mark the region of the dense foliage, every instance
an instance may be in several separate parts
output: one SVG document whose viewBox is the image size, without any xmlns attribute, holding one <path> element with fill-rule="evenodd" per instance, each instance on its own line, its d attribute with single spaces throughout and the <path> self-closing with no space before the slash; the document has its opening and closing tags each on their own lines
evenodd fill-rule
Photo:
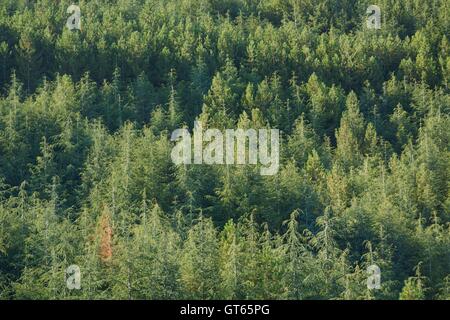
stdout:
<svg viewBox="0 0 450 320">
<path fill-rule="evenodd" d="M 0 298 L 7 299 L 164 299 L 232 299 L 450 299 L 450 56 L 450 3 L 446 0 L 376 0 L 382 11 L 382 29 L 366 29 L 366 9 L 371 2 L 364 0 L 80 0 L 82 29 L 70 31 L 65 26 L 70 0 L 0 0 Z M 212 128 L 278 128 L 282 130 L 281 165 L 278 175 L 262 177 L 255 165 L 213 166 L 205 165 L 175 166 L 170 159 L 172 130 L 185 126 L 192 128 L 195 118 Z M 64 277 L 67 266 L 77 264 L 82 272 L 81 290 L 68 290 Z M 382 290 L 367 290 L 367 266 L 375 263 L 381 268 Z"/>
</svg>

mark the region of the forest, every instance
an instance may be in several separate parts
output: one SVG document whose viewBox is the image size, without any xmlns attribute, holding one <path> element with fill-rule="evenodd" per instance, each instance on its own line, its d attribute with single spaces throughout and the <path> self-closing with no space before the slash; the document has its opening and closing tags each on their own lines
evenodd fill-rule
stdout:
<svg viewBox="0 0 450 320">
<path fill-rule="evenodd" d="M 446 0 L 109 0 L 0 0 L 0 299 L 141 299 L 450 300 L 450 2 Z M 281 131 L 279 169 L 275 175 L 262 176 L 255 165 L 175 165 L 171 160 L 172 130 L 191 127 L 200 120 L 205 128 L 275 128 Z M 381 8 L 381 29 L 368 29 L 366 9 L 372 4 Z M 81 29 L 69 31 L 67 8 L 74 3 L 80 7 Z M 379 290 L 367 287 L 367 267 L 378 265 L 382 282 Z M 66 284 L 68 266 L 79 266 L 81 287 L 74 289 Z"/>
</svg>

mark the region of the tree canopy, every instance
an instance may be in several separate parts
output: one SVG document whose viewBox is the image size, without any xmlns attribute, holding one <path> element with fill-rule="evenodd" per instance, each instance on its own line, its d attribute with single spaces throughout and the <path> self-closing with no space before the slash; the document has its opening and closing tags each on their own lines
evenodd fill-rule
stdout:
<svg viewBox="0 0 450 320">
<path fill-rule="evenodd" d="M 450 299 L 450 43 L 450 3 L 445 0 L 377 0 L 382 16 L 382 29 L 366 29 L 368 0 L 80 0 L 82 30 L 69 30 L 66 26 L 68 0 L 2 0 L 0 10 L 0 299 Z M 279 174 L 263 177 L 253 165 L 175 165 L 171 160 L 171 132 L 177 128 L 191 128 L 197 118 L 208 128 L 279 128 L 282 132 Z M 74 263 L 81 268 L 81 290 L 70 290 L 64 281 L 65 269 Z M 366 268 L 374 263 L 381 268 L 381 290 L 368 290 Z"/>
</svg>

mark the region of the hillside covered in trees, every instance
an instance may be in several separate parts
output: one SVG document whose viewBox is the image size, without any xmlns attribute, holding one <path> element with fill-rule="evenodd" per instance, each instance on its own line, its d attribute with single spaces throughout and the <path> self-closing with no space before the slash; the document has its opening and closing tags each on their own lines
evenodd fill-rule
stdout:
<svg viewBox="0 0 450 320">
<path fill-rule="evenodd" d="M 80 0 L 81 30 L 67 29 L 69 0 L 0 0 L 0 299 L 450 299 L 450 4 L 449 0 L 269 0 Z M 191 129 L 197 118 L 208 128 L 277 128 L 281 130 L 280 169 L 276 175 L 261 176 L 256 165 L 173 165 L 171 131 L 185 126 Z M 366 28 L 366 8 L 373 3 L 381 7 L 382 27 L 378 30 Z M 81 271 L 81 289 L 69 290 L 65 280 L 66 267 L 77 264 Z M 381 290 L 368 290 L 366 267 L 375 264 L 381 269 Z"/>
</svg>

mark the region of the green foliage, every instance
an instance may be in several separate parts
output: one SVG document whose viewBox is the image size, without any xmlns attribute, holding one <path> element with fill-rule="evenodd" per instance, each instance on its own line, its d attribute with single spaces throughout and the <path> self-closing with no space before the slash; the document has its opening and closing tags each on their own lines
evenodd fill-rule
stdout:
<svg viewBox="0 0 450 320">
<path fill-rule="evenodd" d="M 381 0 L 382 30 L 365 29 L 367 1 L 317 0 L 266 0 L 152 0 L 80 1 L 83 29 L 70 31 L 65 26 L 69 1 L 6 1 L 0 3 L 0 299 L 450 299 L 450 279 L 450 92 L 450 59 L 448 1 Z M 195 119 L 201 120 L 205 128 L 277 128 L 282 130 L 279 174 L 261 177 L 256 166 L 175 166 L 170 159 L 172 130 L 184 127 L 191 129 Z M 64 280 L 66 267 L 75 264 L 81 268 L 81 290 L 69 290 Z M 374 263 L 381 268 L 381 290 L 368 290 L 366 269 Z"/>
</svg>

